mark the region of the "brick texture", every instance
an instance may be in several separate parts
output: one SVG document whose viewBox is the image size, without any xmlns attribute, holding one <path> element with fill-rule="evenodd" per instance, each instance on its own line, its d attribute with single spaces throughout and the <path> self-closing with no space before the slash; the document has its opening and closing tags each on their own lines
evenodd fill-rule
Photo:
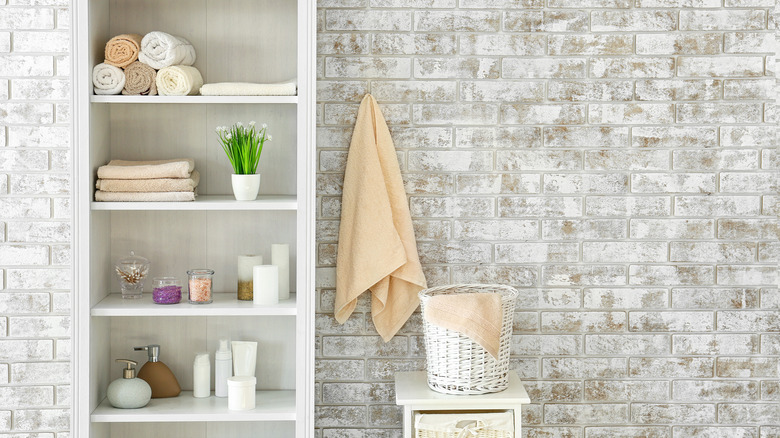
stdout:
<svg viewBox="0 0 780 438">
<path fill-rule="evenodd" d="M 0 438 L 25 437 L 70 438 L 71 312 L 70 308 L 72 221 L 69 199 L 71 192 L 71 127 L 69 119 L 71 99 L 70 57 L 70 2 L 63 0 L 0 0 L 0 212 L 0 268 L 3 280 L 0 284 Z"/>
<path fill-rule="evenodd" d="M 400 410 L 394 404 L 393 373 L 424 369 L 425 357 L 419 313 L 387 344 L 382 344 L 371 324 L 369 299 L 364 297 L 345 326 L 336 325 L 332 317 L 341 184 L 354 114 L 364 93 L 374 93 L 386 113 L 394 137 L 417 234 L 419 251 L 430 286 L 461 282 L 499 282 L 521 288 L 512 341 L 512 366 L 523 377 L 532 400 L 523 416 L 524 437 L 610 438 L 625 437 L 780 437 L 777 378 L 780 349 L 780 295 L 778 291 L 778 157 L 775 138 L 774 0 L 320 0 L 318 115 L 318 346 L 316 427 L 319 438 L 400 437 Z M 20 68 L 45 69 L 32 59 L 19 60 Z M 17 233 L 51 233 L 37 223 Z M 45 22 L 44 16 L 24 16 L 25 21 Z M 25 186 L 12 178 L 9 188 Z M 49 116 L 36 107 L 35 117 Z"/>
</svg>

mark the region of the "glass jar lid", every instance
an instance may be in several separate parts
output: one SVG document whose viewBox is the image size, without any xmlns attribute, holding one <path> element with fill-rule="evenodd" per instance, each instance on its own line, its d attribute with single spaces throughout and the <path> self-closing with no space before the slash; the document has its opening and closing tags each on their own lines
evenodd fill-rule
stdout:
<svg viewBox="0 0 780 438">
<path fill-rule="evenodd" d="M 189 275 L 212 275 L 216 272 L 215 271 L 210 269 L 191 269 L 193 270 L 188 270 L 187 273 Z"/>
<path fill-rule="evenodd" d="M 118 263 L 119 264 L 127 266 L 127 265 L 132 266 L 138 266 L 149 265 L 150 261 L 146 258 L 141 256 L 135 255 L 134 251 L 130 251 L 130 255 L 119 260 Z"/>
</svg>

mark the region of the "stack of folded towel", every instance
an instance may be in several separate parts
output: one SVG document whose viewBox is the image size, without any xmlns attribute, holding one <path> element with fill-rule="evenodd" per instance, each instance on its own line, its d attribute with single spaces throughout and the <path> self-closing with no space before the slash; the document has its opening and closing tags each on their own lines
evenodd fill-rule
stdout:
<svg viewBox="0 0 780 438">
<path fill-rule="evenodd" d="M 95 200 L 103 202 L 149 202 L 172 201 L 194 201 L 196 196 L 195 191 L 199 182 L 199 174 L 194 168 L 194 160 L 190 159 L 172 159 L 174 160 L 139 161 L 111 160 L 107 165 L 101 166 L 98 170 L 98 179 L 96 186 Z"/>
<path fill-rule="evenodd" d="M 200 73 L 193 65 L 196 59 L 195 49 L 186 39 L 163 32 L 155 31 L 142 36 L 135 34 L 125 34 L 114 37 L 106 45 L 104 62 L 93 68 L 93 82 L 95 94 L 102 95 L 156 95 L 154 94 L 176 96 L 197 94 L 204 81 Z"/>
</svg>

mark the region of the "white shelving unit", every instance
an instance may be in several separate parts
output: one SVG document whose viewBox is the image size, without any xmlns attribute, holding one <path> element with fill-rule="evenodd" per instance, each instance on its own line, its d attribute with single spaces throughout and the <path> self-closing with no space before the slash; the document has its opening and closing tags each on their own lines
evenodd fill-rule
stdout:
<svg viewBox="0 0 780 438">
<path fill-rule="evenodd" d="M 73 6 L 74 50 L 75 187 L 74 368 L 72 437 L 125 438 L 140 436 L 178 436 L 254 438 L 310 438 L 314 436 L 314 274 L 315 88 L 316 2 L 305 0 L 77 0 Z M 132 32 L 141 34 L 157 29 L 189 38 L 197 52 L 196 66 L 208 82 L 277 82 L 297 78 L 298 96 L 93 96 L 90 71 L 103 59 L 104 44 L 114 35 Z M 94 202 L 96 169 L 111 159 L 161 159 L 191 157 L 202 177 L 195 202 Z M 228 411 L 226 398 L 192 398 L 192 361 L 196 352 L 215 351 L 219 338 L 258 341 L 257 408 L 250 411 Z M 145 363 L 145 353 L 132 351 L 133 345 L 161 344 L 161 359 L 172 369 L 184 390 L 178 398 L 152 400 L 146 408 L 131 410 L 114 409 L 105 398 L 107 385 L 122 374 L 114 359 L 129 358 Z M 231 194 L 230 167 L 213 131 L 217 126 L 253 121 L 267 123 L 274 140 L 266 144 L 260 161 L 261 193 L 256 201 L 238 203 Z M 291 298 L 270 307 L 236 300 L 236 256 L 256 252 L 269 261 L 271 243 L 289 243 L 291 250 Z M 152 302 L 150 280 L 142 300 L 122 300 L 113 270 L 113 263 L 131 250 L 152 260 L 150 277 L 174 274 L 183 281 L 183 303 L 159 306 Z M 186 304 L 186 269 L 214 268 L 215 301 L 207 306 Z"/>
</svg>

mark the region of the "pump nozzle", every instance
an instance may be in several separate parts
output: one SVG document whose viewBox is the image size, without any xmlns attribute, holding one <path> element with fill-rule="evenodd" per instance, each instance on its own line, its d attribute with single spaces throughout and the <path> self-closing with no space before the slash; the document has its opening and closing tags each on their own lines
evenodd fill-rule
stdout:
<svg viewBox="0 0 780 438">
<path fill-rule="evenodd" d="M 159 360 L 160 348 L 160 344 L 150 344 L 150 345 L 138 347 L 134 347 L 134 351 L 147 351 L 148 355 L 148 362 L 158 362 Z"/>
<path fill-rule="evenodd" d="M 136 361 L 125 359 L 116 359 L 116 362 L 121 363 L 125 363 L 126 367 L 123 371 L 123 379 L 130 379 L 135 378 L 135 368 L 132 368 L 137 365 Z"/>
</svg>

